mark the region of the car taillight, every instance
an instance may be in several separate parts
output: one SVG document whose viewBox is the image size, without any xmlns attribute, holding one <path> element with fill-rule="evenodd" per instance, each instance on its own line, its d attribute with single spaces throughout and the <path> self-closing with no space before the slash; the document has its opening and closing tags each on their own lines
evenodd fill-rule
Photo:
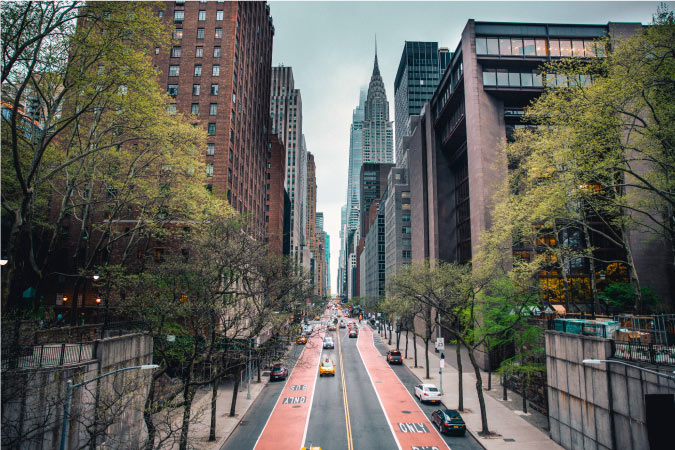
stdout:
<svg viewBox="0 0 675 450">
<path fill-rule="evenodd" d="M 422 395 L 427 396 L 428 396 L 428 392 L 427 394 L 426 392 Z"/>
</svg>

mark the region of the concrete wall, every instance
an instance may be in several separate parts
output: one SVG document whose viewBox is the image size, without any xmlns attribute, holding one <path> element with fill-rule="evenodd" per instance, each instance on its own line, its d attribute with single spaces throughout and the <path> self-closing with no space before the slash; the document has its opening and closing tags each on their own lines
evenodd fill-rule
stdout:
<svg viewBox="0 0 675 450">
<path fill-rule="evenodd" d="M 611 340 L 552 331 L 547 331 L 545 336 L 547 360 L 547 375 L 550 431 L 552 439 L 567 449 L 610 449 L 614 448 L 648 450 L 649 446 L 646 419 L 645 394 L 675 393 L 675 382 L 667 379 L 616 363 L 593 365 L 582 365 L 582 359 L 611 359 Z"/>
<path fill-rule="evenodd" d="M 12 448 L 27 449 L 55 449 L 59 447 L 67 380 L 72 380 L 76 383 L 91 379 L 101 374 L 125 367 L 152 363 L 153 342 L 151 337 L 140 334 L 134 334 L 95 341 L 95 359 L 80 363 L 35 370 L 24 370 L 2 371 L 2 410 L 3 448 L 10 445 L 13 437 L 22 442 Z M 93 382 L 75 389 L 72 396 L 69 436 L 69 448 L 78 448 L 84 445 L 93 433 L 87 430 L 94 417 L 94 411 L 107 411 L 107 435 L 115 437 L 105 441 L 112 448 L 136 448 L 144 437 L 145 431 L 143 423 L 142 408 L 150 374 L 144 371 L 130 371 L 104 378 L 98 385 L 99 399 L 97 407 L 96 402 L 97 383 Z"/>
</svg>

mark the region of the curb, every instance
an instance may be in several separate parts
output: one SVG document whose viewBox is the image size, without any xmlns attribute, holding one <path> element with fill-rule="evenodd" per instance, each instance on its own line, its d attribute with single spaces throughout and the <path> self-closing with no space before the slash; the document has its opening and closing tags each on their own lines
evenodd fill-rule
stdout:
<svg viewBox="0 0 675 450">
<path fill-rule="evenodd" d="M 486 446 L 481 442 L 479 437 L 478 434 L 467 426 L 467 430 L 472 437 L 473 437 L 480 447 L 484 449 L 484 450 L 488 450 Z M 416 379 L 421 383 L 423 383 L 423 379 L 422 381 L 411 369 L 404 361 L 404 364 L 403 364 Z M 445 409 L 449 409 L 442 400 L 440 403 Z M 390 346 L 383 340 L 383 344 L 388 347 Z"/>
</svg>

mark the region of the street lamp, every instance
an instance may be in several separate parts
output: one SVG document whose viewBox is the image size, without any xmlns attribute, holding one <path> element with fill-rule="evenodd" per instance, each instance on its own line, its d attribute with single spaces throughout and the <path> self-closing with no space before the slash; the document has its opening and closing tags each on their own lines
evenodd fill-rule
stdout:
<svg viewBox="0 0 675 450">
<path fill-rule="evenodd" d="M 62 423 L 60 450 L 66 450 L 68 446 L 67 438 L 70 414 L 70 404 L 73 390 L 79 387 L 103 378 L 120 372 L 137 369 L 140 370 L 152 370 L 159 367 L 157 364 L 150 364 L 146 365 L 141 365 L 128 367 L 109 372 L 88 380 L 75 384 L 72 383 L 72 379 L 67 381 L 65 402 Z"/>
<path fill-rule="evenodd" d="M 94 281 L 96 281 L 100 278 L 98 269 L 95 269 L 94 273 L 92 278 L 93 278 Z"/>
<path fill-rule="evenodd" d="M 610 360 L 588 359 L 584 359 L 581 363 L 588 365 L 596 365 L 602 363 L 615 363 L 620 364 L 640 370 L 646 372 L 650 373 L 667 378 L 675 382 L 675 371 L 672 371 L 673 375 L 668 375 L 670 374 L 650 370 L 634 365 L 626 363 L 622 361 L 616 360 Z"/>
</svg>

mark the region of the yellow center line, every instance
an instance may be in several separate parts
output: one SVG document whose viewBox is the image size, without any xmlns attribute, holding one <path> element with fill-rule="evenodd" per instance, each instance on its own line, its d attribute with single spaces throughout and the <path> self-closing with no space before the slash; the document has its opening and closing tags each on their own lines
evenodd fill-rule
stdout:
<svg viewBox="0 0 675 450">
<path fill-rule="evenodd" d="M 347 438 L 348 450 L 353 450 L 353 445 L 351 427 L 347 394 L 345 377 L 344 374 L 344 368 L 342 354 L 341 349 L 340 332 L 338 327 L 337 337 L 338 341 L 339 356 L 341 377 L 343 397 L 343 401 L 345 414 L 346 424 Z"/>
</svg>

